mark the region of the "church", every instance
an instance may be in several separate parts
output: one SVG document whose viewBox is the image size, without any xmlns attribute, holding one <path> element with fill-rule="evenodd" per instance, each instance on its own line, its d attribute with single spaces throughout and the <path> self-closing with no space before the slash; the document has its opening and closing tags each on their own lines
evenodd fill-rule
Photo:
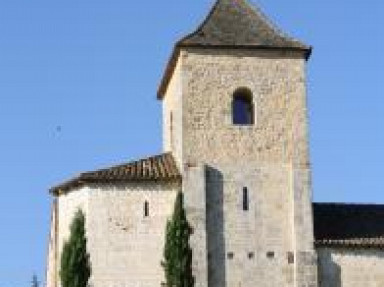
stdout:
<svg viewBox="0 0 384 287">
<path fill-rule="evenodd" d="M 309 155 L 306 80 L 306 65 L 311 55 L 311 47 L 285 34 L 269 21 L 261 11 L 246 0 L 217 0 L 207 17 L 193 33 L 187 35 L 176 43 L 160 83 L 157 98 L 162 103 L 163 150 L 160 154 L 104 169 L 84 173 L 51 189 L 53 199 L 47 265 L 47 287 L 60 287 L 59 271 L 62 248 L 69 235 L 69 226 L 76 211 L 81 208 L 86 217 L 87 246 L 92 266 L 91 287 L 160 287 L 164 281 L 164 273 L 160 263 L 163 256 L 166 221 L 171 216 L 177 192 L 183 191 L 187 216 L 193 231 L 190 242 L 193 253 L 193 271 L 196 287 L 384 287 L 384 205 L 312 203 L 311 168 Z"/>
</svg>

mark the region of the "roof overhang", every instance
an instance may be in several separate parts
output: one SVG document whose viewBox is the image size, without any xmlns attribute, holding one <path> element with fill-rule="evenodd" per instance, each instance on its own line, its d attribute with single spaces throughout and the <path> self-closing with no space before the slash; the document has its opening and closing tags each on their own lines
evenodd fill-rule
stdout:
<svg viewBox="0 0 384 287">
<path fill-rule="evenodd" d="M 83 187 L 89 185 L 107 185 L 138 184 L 148 184 L 146 183 L 164 184 L 173 183 L 180 184 L 182 178 L 172 154 L 169 153 L 162 154 L 130 162 L 120 165 L 100 170 L 82 173 L 76 177 L 50 189 L 49 193 L 55 196 L 58 196 Z"/>
</svg>

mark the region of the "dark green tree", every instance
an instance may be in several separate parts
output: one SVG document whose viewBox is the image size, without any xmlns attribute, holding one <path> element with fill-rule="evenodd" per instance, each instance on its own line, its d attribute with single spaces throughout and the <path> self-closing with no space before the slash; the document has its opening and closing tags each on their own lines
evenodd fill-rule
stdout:
<svg viewBox="0 0 384 287">
<path fill-rule="evenodd" d="M 40 286 L 40 282 L 39 282 L 37 277 L 35 274 L 32 276 L 31 287 L 38 287 Z"/>
<path fill-rule="evenodd" d="M 91 272 L 90 261 L 86 246 L 87 242 L 85 231 L 85 217 L 82 211 L 78 210 L 75 215 L 70 227 L 70 236 L 68 241 L 64 245 L 61 257 L 60 280 L 61 278 L 62 287 L 84 287 L 88 286 L 88 282 Z"/>
<path fill-rule="evenodd" d="M 167 222 L 166 229 L 166 234 L 164 250 L 164 258 L 162 264 L 165 273 L 166 283 L 165 281 L 167 287 L 190 287 L 194 286 L 194 278 L 192 274 L 192 251 L 189 244 L 189 240 L 192 233 L 192 230 L 187 220 L 185 210 L 183 204 L 183 196 L 182 192 L 179 192 L 175 202 L 172 218 Z"/>
</svg>

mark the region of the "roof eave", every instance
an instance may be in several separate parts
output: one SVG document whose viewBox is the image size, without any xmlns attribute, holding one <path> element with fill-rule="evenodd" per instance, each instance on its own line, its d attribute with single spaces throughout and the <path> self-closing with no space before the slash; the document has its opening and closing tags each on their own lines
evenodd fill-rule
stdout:
<svg viewBox="0 0 384 287">
<path fill-rule="evenodd" d="M 65 183 L 59 186 L 49 189 L 49 194 L 50 194 L 56 197 L 65 194 L 69 193 L 76 189 L 81 188 L 87 185 L 94 185 L 101 184 L 99 185 L 118 184 L 130 184 L 135 183 L 133 184 L 148 183 L 163 183 L 176 184 L 180 184 L 182 180 L 181 176 L 175 176 L 170 178 L 162 179 L 155 179 L 157 178 L 138 180 L 140 179 L 128 180 L 97 180 L 91 181 L 79 180 L 75 179 L 71 181 Z"/>
<path fill-rule="evenodd" d="M 319 240 L 315 241 L 315 247 L 318 248 L 333 248 L 338 249 L 336 248 L 343 249 L 384 249 L 384 243 L 376 243 L 356 242 L 351 242 L 340 240 L 341 241 L 335 240 Z"/>
</svg>

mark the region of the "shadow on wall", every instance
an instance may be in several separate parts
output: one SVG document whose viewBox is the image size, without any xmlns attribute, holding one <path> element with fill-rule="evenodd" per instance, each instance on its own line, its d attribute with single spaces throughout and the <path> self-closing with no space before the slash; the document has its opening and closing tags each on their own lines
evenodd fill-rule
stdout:
<svg viewBox="0 0 384 287">
<path fill-rule="evenodd" d="M 318 265 L 319 271 L 319 287 L 342 287 L 341 274 L 341 268 L 337 263 L 332 260 L 332 254 L 328 251 L 327 254 L 322 256 L 322 257 Z"/>
<path fill-rule="evenodd" d="M 224 210 L 223 212 L 224 204 L 223 176 L 220 171 L 212 167 L 206 166 L 206 196 L 207 224 L 207 234 L 208 256 L 208 286 L 226 286 L 226 270 L 225 266 L 226 256 L 224 230 Z"/>
</svg>

